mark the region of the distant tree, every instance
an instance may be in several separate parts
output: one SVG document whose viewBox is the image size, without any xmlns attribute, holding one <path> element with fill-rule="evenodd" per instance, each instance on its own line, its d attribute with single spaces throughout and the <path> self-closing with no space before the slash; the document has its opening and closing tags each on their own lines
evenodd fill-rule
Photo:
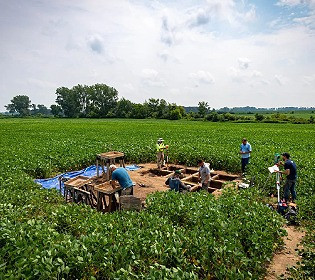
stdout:
<svg viewBox="0 0 315 280">
<path fill-rule="evenodd" d="M 78 117 L 81 111 L 82 107 L 80 95 L 81 94 L 76 91 L 74 91 L 66 87 L 59 87 L 61 88 L 57 88 L 56 93 L 57 97 L 56 102 L 61 107 L 63 112 L 66 117 L 75 118 L 73 117 Z"/>
<path fill-rule="evenodd" d="M 315 123 L 315 119 L 314 116 L 310 116 L 309 121 L 309 123 Z"/>
<path fill-rule="evenodd" d="M 141 103 L 137 104 L 133 104 L 133 106 L 130 118 L 140 119 L 144 119 L 148 117 L 149 116 L 148 111 L 148 109 L 146 105 L 144 104 L 140 104 Z"/>
<path fill-rule="evenodd" d="M 225 121 L 232 121 L 236 120 L 236 119 L 235 115 L 233 115 L 230 113 L 224 113 L 222 116 L 222 120 Z"/>
<path fill-rule="evenodd" d="M 30 108 L 31 106 L 31 111 L 29 112 L 33 115 L 35 115 L 37 112 L 37 108 L 36 104 L 31 104 Z"/>
<path fill-rule="evenodd" d="M 78 105 L 79 103 L 79 107 L 78 109 L 79 113 L 78 113 L 80 117 L 85 117 L 87 113 L 86 109 L 87 107 L 88 102 L 89 99 L 90 87 L 86 85 L 81 85 L 79 84 L 71 88 L 72 93 L 75 97 L 77 100 Z"/>
<path fill-rule="evenodd" d="M 208 104 L 208 102 L 202 101 L 198 103 L 198 113 L 200 117 L 205 117 L 205 115 L 209 112 L 210 108 Z"/>
<path fill-rule="evenodd" d="M 52 105 L 50 106 L 51 112 L 55 117 L 60 117 L 64 114 L 63 113 L 61 106 L 57 105 Z"/>
<path fill-rule="evenodd" d="M 119 118 L 128 118 L 130 117 L 132 112 L 133 106 L 132 102 L 124 98 L 121 98 L 117 103 L 115 111 L 115 116 Z"/>
<path fill-rule="evenodd" d="M 190 120 L 196 119 L 198 117 L 196 112 L 191 111 L 187 113 L 186 116 L 187 119 Z"/>
<path fill-rule="evenodd" d="M 213 110 L 214 111 L 212 111 L 208 114 L 206 116 L 206 120 L 210 121 L 217 122 L 220 120 L 220 116 L 217 112 Z"/>
<path fill-rule="evenodd" d="M 263 114 L 260 114 L 256 113 L 255 116 L 255 120 L 257 121 L 261 121 L 265 119 L 263 118 L 265 118 Z"/>
<path fill-rule="evenodd" d="M 46 115 L 50 115 L 51 113 L 51 112 L 46 106 L 42 104 L 38 104 L 37 107 L 37 113 L 39 114 Z"/>
<path fill-rule="evenodd" d="M 113 115 L 113 111 L 115 108 L 117 104 L 118 96 L 118 92 L 115 88 L 107 86 L 108 85 L 102 84 L 97 84 L 93 85 L 88 88 L 88 93 L 86 110 L 89 115 L 91 112 L 99 117 L 103 118 L 104 117 L 108 117 Z"/>
<path fill-rule="evenodd" d="M 219 111 L 221 113 L 226 113 L 232 111 L 227 107 L 222 107 L 224 108 L 220 108 Z"/>
<path fill-rule="evenodd" d="M 161 98 L 157 109 L 157 118 L 166 119 L 168 116 L 168 104 L 166 100 L 162 99 Z"/>
<path fill-rule="evenodd" d="M 148 111 L 149 117 L 156 118 L 158 118 L 158 114 L 160 101 L 159 99 L 151 98 L 149 100 L 144 102 L 144 106 L 146 106 Z"/>
<path fill-rule="evenodd" d="M 31 101 L 28 96 L 24 95 L 18 95 L 12 98 L 11 103 L 5 106 L 8 112 L 9 111 L 11 113 L 17 113 L 21 116 L 26 116 L 30 114 L 30 111 Z"/>
<path fill-rule="evenodd" d="M 179 107 L 177 107 L 177 108 L 170 111 L 169 115 L 169 119 L 172 120 L 178 120 L 182 118 L 182 116 L 181 111 Z"/>
</svg>

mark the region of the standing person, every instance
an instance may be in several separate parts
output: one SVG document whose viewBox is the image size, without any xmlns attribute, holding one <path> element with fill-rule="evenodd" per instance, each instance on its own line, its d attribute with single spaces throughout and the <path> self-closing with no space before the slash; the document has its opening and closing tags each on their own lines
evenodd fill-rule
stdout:
<svg viewBox="0 0 315 280">
<path fill-rule="evenodd" d="M 252 151 L 251 145 L 249 143 L 246 138 L 243 138 L 242 140 L 242 144 L 240 146 L 240 150 L 241 158 L 242 174 L 245 175 L 246 167 L 248 164 L 250 159 L 250 155 Z"/>
<path fill-rule="evenodd" d="M 116 182 L 117 181 L 118 181 L 123 190 L 122 191 L 121 195 L 132 195 L 133 193 L 133 183 L 128 173 L 125 168 L 121 167 L 118 168 L 113 164 L 109 166 L 112 172 L 112 179 L 111 183 L 114 190 Z"/>
<path fill-rule="evenodd" d="M 168 145 L 164 145 L 164 141 L 163 138 L 159 138 L 156 145 L 157 159 L 157 163 L 158 169 L 162 169 L 160 168 L 165 165 L 164 154 L 165 149 L 168 149 L 169 146 Z"/>
<path fill-rule="evenodd" d="M 171 190 L 178 191 L 176 192 L 189 191 L 190 189 L 190 187 L 185 185 L 180 179 L 181 171 L 179 170 L 175 170 L 174 174 L 166 180 L 165 184 L 169 186 Z"/>
<path fill-rule="evenodd" d="M 280 161 L 280 165 L 284 165 L 284 171 L 279 171 L 279 173 L 287 175 L 286 176 L 286 181 L 284 187 L 284 199 L 287 203 L 291 192 L 293 204 L 297 197 L 295 187 L 297 176 L 297 169 L 296 165 L 294 161 L 290 160 L 290 154 L 288 153 L 282 153 L 282 158 L 284 162 Z"/>
<path fill-rule="evenodd" d="M 210 186 L 210 169 L 208 165 L 206 164 L 205 164 L 204 160 L 200 160 L 202 159 L 198 160 L 199 169 L 198 178 L 200 182 L 201 180 L 201 185 L 202 189 L 208 191 L 208 187 Z"/>
</svg>

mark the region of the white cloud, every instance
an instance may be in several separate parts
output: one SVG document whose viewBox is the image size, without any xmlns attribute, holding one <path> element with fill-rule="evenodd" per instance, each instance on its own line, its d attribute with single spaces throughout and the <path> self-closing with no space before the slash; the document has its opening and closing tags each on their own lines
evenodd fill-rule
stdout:
<svg viewBox="0 0 315 280">
<path fill-rule="evenodd" d="M 190 27 L 196 27 L 208 24 L 208 23 L 216 21 L 223 22 L 228 22 L 230 25 L 237 26 L 241 25 L 243 23 L 250 22 L 256 19 L 256 7 L 252 4 L 246 6 L 244 2 L 240 9 L 240 7 L 235 0 L 208 0 L 206 6 L 196 8 L 189 11 L 188 14 L 189 16 L 187 22 Z"/>
<path fill-rule="evenodd" d="M 66 3 L 60 0 L 52 1 L 37 0 L 42 5 L 33 5 L 32 2 L 13 0 L 4 2 L 0 15 L 1 20 L 0 29 L 1 36 L 0 53 L 0 112 L 13 96 L 22 92 L 29 95 L 33 103 L 49 105 L 55 101 L 55 89 L 60 86 L 71 87 L 79 83 L 84 84 L 105 83 L 116 88 L 120 95 L 134 102 L 142 102 L 150 97 L 161 98 L 184 105 L 196 105 L 198 101 L 210 99 L 212 107 L 254 105 L 252 106 L 285 106 L 284 99 L 276 96 L 291 94 L 293 102 L 298 106 L 305 106 L 315 102 L 313 88 L 315 35 L 311 28 L 310 13 L 294 19 L 296 24 L 283 26 L 278 24 L 267 33 L 257 27 L 250 29 L 256 22 L 256 15 L 264 16 L 258 5 L 254 6 L 252 1 L 207 1 L 202 2 L 188 1 L 131 1 L 127 0 L 113 1 L 91 1 L 83 0 Z M 265 2 L 266 7 L 275 8 L 273 4 Z M 278 6 L 277 9 L 287 10 L 288 6 Z M 258 95 L 263 91 L 265 96 Z M 214 98 L 219 94 L 221 98 Z"/>
<path fill-rule="evenodd" d="M 254 77 L 257 78 L 255 77 L 259 78 L 263 76 L 262 73 L 256 70 L 255 69 L 252 73 L 252 77 Z"/>
<path fill-rule="evenodd" d="M 305 5 L 314 6 L 315 4 L 315 0 L 281 0 L 277 2 L 277 5 L 282 6 L 290 6 Z"/>
<path fill-rule="evenodd" d="M 89 48 L 94 52 L 98 54 L 102 54 L 104 51 L 104 42 L 101 36 L 97 35 L 92 35 L 94 36 L 90 36 L 90 37 L 87 41 Z"/>
<path fill-rule="evenodd" d="M 315 29 L 315 11 L 314 11 L 312 12 L 311 12 L 309 16 L 303 17 L 298 17 L 293 19 L 294 22 L 302 24 L 313 30 Z"/>
<path fill-rule="evenodd" d="M 166 86 L 165 82 L 160 76 L 157 70 L 153 69 L 143 69 L 141 73 L 142 83 L 147 86 L 158 87 L 164 87 Z"/>
<path fill-rule="evenodd" d="M 239 67 L 242 69 L 247 69 L 249 67 L 250 61 L 248 58 L 238 58 Z"/>
<path fill-rule="evenodd" d="M 158 72 L 154 69 L 143 69 L 141 74 L 142 78 L 147 79 L 153 79 L 157 78 L 158 74 Z"/>
<path fill-rule="evenodd" d="M 166 62 L 169 58 L 170 54 L 168 50 L 164 49 L 165 50 L 160 51 L 158 54 L 159 57 Z"/>
<path fill-rule="evenodd" d="M 188 24 L 190 27 L 194 27 L 203 25 L 208 24 L 211 18 L 210 11 L 209 11 L 205 8 L 199 8 L 195 10 L 191 12 L 191 13 L 188 20 L 187 19 Z"/>
<path fill-rule="evenodd" d="M 309 76 L 305 76 L 304 75 L 303 80 L 305 84 L 306 85 L 310 85 L 308 86 L 313 85 L 315 84 L 315 74 L 314 74 Z"/>
<path fill-rule="evenodd" d="M 195 73 L 190 73 L 189 76 L 191 78 L 196 82 L 194 83 L 214 84 L 215 82 L 215 80 L 211 73 L 210 73 L 206 71 L 200 70 Z"/>
<path fill-rule="evenodd" d="M 243 17 L 244 21 L 247 22 L 251 22 L 255 20 L 256 18 L 256 7 L 254 5 L 250 5 L 250 9 L 243 14 L 243 16 L 241 15 L 239 16 Z"/>
<path fill-rule="evenodd" d="M 281 86 L 283 86 L 287 84 L 289 80 L 288 78 L 280 74 L 281 75 L 275 75 L 274 77 L 277 83 Z"/>
</svg>

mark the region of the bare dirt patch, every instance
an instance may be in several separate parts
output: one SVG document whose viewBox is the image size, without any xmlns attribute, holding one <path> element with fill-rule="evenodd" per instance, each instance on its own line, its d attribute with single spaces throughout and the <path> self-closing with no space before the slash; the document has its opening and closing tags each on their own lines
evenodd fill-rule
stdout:
<svg viewBox="0 0 315 280">
<path fill-rule="evenodd" d="M 298 254 L 297 249 L 300 249 L 301 247 L 300 243 L 305 234 L 306 233 L 293 226 L 286 226 L 285 228 L 289 236 L 284 237 L 284 248 L 279 252 L 275 254 L 272 261 L 268 267 L 267 272 L 267 276 L 266 274 L 265 280 L 275 280 L 282 276 L 282 277 L 286 278 L 290 276 L 286 268 L 296 265 L 297 262 L 301 260 L 300 256 Z"/>
<path fill-rule="evenodd" d="M 136 185 L 134 188 L 134 195 L 144 201 L 148 194 L 158 191 L 164 191 L 169 190 L 169 187 L 165 185 L 165 182 L 168 176 L 169 176 L 177 169 L 182 170 L 183 176 L 182 181 L 186 184 L 192 185 L 197 184 L 197 176 L 195 175 L 198 171 L 198 167 L 189 167 L 181 165 L 172 165 L 168 166 L 167 170 L 158 171 L 155 163 L 147 163 L 138 165 L 142 168 L 135 171 L 128 172 L 132 180 Z M 228 173 L 224 171 L 213 171 L 212 176 L 216 176 L 216 180 L 213 180 L 210 184 L 209 192 L 218 190 L 222 187 L 226 180 L 233 180 L 239 177 L 237 175 Z M 219 191 L 213 195 L 220 195 L 221 191 Z"/>
<path fill-rule="evenodd" d="M 137 184 L 134 187 L 134 195 L 144 201 L 148 194 L 158 191 L 165 191 L 169 189 L 165 184 L 166 179 L 164 176 L 160 176 L 152 174 L 150 174 L 150 169 L 156 168 L 156 164 L 150 163 L 146 163 L 148 164 L 140 164 L 141 168 L 141 169 L 134 171 L 132 171 L 128 172 L 130 176 L 132 181 Z"/>
</svg>

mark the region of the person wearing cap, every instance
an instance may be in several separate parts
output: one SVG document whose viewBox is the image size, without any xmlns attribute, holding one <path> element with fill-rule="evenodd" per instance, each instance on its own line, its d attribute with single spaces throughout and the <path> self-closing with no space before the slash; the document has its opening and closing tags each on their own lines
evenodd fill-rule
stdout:
<svg viewBox="0 0 315 280">
<path fill-rule="evenodd" d="M 198 178 L 200 182 L 201 180 L 201 188 L 207 192 L 210 185 L 210 170 L 209 165 L 204 162 L 205 161 L 201 159 L 199 160 L 198 161 L 199 169 Z"/>
<path fill-rule="evenodd" d="M 122 195 L 132 195 L 133 193 L 133 183 L 126 169 L 122 167 L 117 168 L 115 165 L 110 165 L 110 167 L 112 174 L 111 179 L 112 177 L 111 184 L 114 190 L 116 183 L 116 181 L 118 181 L 123 190 L 122 191 Z"/>
<path fill-rule="evenodd" d="M 164 152 L 167 148 L 168 150 L 168 145 L 164 145 L 164 141 L 163 138 L 159 138 L 156 145 L 157 159 L 157 163 L 158 169 L 162 169 L 161 168 L 165 163 L 164 156 Z"/>
<path fill-rule="evenodd" d="M 279 171 L 279 173 L 286 175 L 286 179 L 284 187 L 284 199 L 287 203 L 291 192 L 292 199 L 292 203 L 293 202 L 295 201 L 297 196 L 295 188 L 297 176 L 297 169 L 296 165 L 294 161 L 290 160 L 290 154 L 285 152 L 281 154 L 283 161 L 279 162 L 281 163 L 279 164 L 284 166 L 284 171 Z"/>
<path fill-rule="evenodd" d="M 242 144 L 240 146 L 240 152 L 239 152 L 241 155 L 241 163 L 242 173 L 244 176 L 246 169 L 246 167 L 249 163 L 250 159 L 250 155 L 252 151 L 251 145 L 249 143 L 246 138 L 243 138 L 242 140 Z"/>
<path fill-rule="evenodd" d="M 190 190 L 190 187 L 185 185 L 180 179 L 181 171 L 179 170 L 175 170 L 174 174 L 167 179 L 165 183 L 167 185 L 171 188 L 169 189 L 177 192 L 188 191 Z"/>
</svg>

